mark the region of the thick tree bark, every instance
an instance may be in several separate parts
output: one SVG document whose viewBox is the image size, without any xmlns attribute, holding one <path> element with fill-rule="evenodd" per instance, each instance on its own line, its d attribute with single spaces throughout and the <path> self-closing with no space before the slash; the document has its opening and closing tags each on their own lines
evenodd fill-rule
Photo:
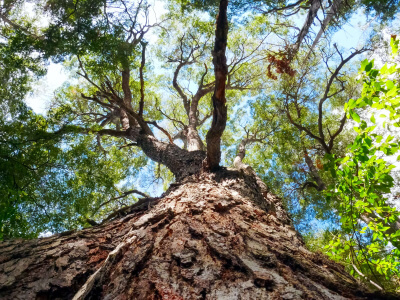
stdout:
<svg viewBox="0 0 400 300">
<path fill-rule="evenodd" d="M 136 141 L 137 143 L 148 157 L 155 161 L 163 164 L 168 167 L 170 171 L 174 174 L 176 179 L 179 180 L 187 176 L 198 173 L 201 170 L 203 161 L 206 156 L 204 151 L 199 150 L 197 151 L 188 151 L 179 147 L 174 144 L 169 144 L 159 141 L 153 136 L 142 134 L 137 135 L 133 134 L 132 140 Z"/>
<path fill-rule="evenodd" d="M 207 149 L 206 169 L 213 170 L 218 169 L 221 157 L 221 152 L 220 148 L 221 144 L 221 137 L 225 129 L 227 120 L 227 110 L 225 94 L 226 92 L 226 82 L 228 71 L 226 60 L 226 51 L 228 35 L 228 19 L 227 15 L 228 5 L 228 0 L 220 0 L 219 12 L 216 23 L 215 37 L 215 41 L 213 53 L 213 59 L 215 78 L 215 86 L 214 93 L 212 97 L 213 111 L 213 117 L 211 127 L 206 135 Z"/>
<path fill-rule="evenodd" d="M 291 224 L 290 219 L 282 207 L 281 200 L 269 193 L 254 175 L 243 170 L 222 170 L 217 173 L 204 173 L 188 177 L 171 187 L 162 198 L 143 200 L 138 204 L 128 209 L 117 218 L 103 225 L 79 231 L 31 241 L 7 241 L 0 244 L 0 299 L 6 299 L 397 299 L 392 296 L 369 291 L 344 271 L 342 266 L 329 260 L 322 255 L 309 252 Z"/>
</svg>

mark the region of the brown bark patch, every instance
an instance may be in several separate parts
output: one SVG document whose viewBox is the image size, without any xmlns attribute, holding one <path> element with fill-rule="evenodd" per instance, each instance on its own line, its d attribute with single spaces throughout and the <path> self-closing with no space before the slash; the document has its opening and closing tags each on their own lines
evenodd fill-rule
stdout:
<svg viewBox="0 0 400 300">
<path fill-rule="evenodd" d="M 218 173 L 189 177 L 169 190 L 165 196 L 152 205 L 104 225 L 65 235 L 31 241 L 13 241 L 0 244 L 2 262 L 0 266 L 0 299 L 73 299 L 134 299 L 384 299 L 397 299 L 395 296 L 372 292 L 346 273 L 343 267 L 331 261 L 321 254 L 314 254 L 308 251 L 294 229 L 278 198 L 271 194 L 263 195 L 255 177 L 229 170 L 222 170 Z"/>
</svg>

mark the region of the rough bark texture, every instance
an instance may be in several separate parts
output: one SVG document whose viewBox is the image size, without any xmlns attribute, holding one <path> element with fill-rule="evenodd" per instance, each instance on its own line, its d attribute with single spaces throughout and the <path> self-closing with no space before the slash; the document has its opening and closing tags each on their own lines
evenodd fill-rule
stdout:
<svg viewBox="0 0 400 300">
<path fill-rule="evenodd" d="M 181 148 L 174 144 L 169 144 L 162 142 L 151 136 L 141 134 L 135 139 L 146 155 L 153 160 L 166 165 L 175 176 L 177 180 L 179 180 L 187 176 L 198 173 L 202 166 L 202 162 L 206 156 L 204 151 L 199 150 L 197 151 L 188 151 Z"/>
<path fill-rule="evenodd" d="M 396 299 L 395 296 L 373 293 L 360 285 L 337 264 L 320 255 L 309 252 L 291 224 L 290 219 L 284 210 L 280 199 L 267 192 L 255 177 L 245 171 L 221 170 L 214 174 L 205 173 L 188 177 L 180 183 L 172 186 L 162 198 L 144 201 L 124 212 L 125 215 L 106 224 L 76 232 L 30 241 L 17 240 L 0 243 L 0 299 L 230 299 Z"/>
<path fill-rule="evenodd" d="M 206 169 L 215 170 L 219 165 L 221 157 L 221 152 L 220 148 L 221 142 L 221 137 L 225 129 L 227 118 L 227 110 L 225 94 L 226 92 L 226 82 L 228 71 L 225 52 L 226 52 L 228 33 L 228 20 L 227 16 L 228 0 L 220 0 L 219 12 L 216 23 L 215 37 L 215 41 L 213 53 L 212 52 L 215 77 L 215 86 L 214 93 L 212 97 L 213 111 L 213 117 L 211 126 L 206 136 L 207 148 L 207 152 Z"/>
</svg>

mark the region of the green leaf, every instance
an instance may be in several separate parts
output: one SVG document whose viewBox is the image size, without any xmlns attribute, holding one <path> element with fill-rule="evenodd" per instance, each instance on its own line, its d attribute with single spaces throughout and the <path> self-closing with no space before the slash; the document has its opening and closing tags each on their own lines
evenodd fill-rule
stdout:
<svg viewBox="0 0 400 300">
<path fill-rule="evenodd" d="M 399 47 L 399 40 L 396 40 L 396 37 L 393 37 L 392 35 L 390 43 L 392 54 L 393 56 L 397 55 Z"/>
<path fill-rule="evenodd" d="M 360 118 L 358 114 L 353 110 L 351 110 L 350 113 L 351 118 L 355 121 L 359 123 L 360 122 Z"/>
<path fill-rule="evenodd" d="M 372 123 L 376 124 L 374 123 L 376 123 L 376 118 L 375 120 L 374 114 L 372 114 L 370 119 Z"/>
<path fill-rule="evenodd" d="M 365 71 L 365 69 L 369 62 L 368 59 L 364 59 L 361 63 L 361 68 L 360 69 L 361 71 Z"/>
<path fill-rule="evenodd" d="M 394 87 L 394 85 L 393 81 L 389 80 L 386 82 L 386 85 L 389 91 L 390 90 Z"/>
<path fill-rule="evenodd" d="M 374 61 L 373 60 L 369 62 L 365 67 L 365 71 L 368 72 L 371 70 L 374 64 Z"/>
<path fill-rule="evenodd" d="M 349 109 L 351 109 L 355 108 L 356 104 L 356 100 L 352 99 L 351 98 L 347 104 L 346 104 Z"/>
<path fill-rule="evenodd" d="M 394 97 L 398 95 L 398 92 L 396 88 L 392 88 L 386 95 L 389 97 Z"/>
</svg>

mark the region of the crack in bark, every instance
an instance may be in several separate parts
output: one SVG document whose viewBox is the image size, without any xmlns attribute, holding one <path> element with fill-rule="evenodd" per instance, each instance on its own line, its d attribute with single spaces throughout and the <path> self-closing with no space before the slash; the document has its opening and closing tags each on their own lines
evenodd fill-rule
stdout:
<svg viewBox="0 0 400 300">
<path fill-rule="evenodd" d="M 13 241 L 0 245 L 0 298 L 5 299 L 34 299 L 40 297 L 54 298 L 60 295 L 69 299 L 104 299 L 116 299 L 123 296 L 129 299 L 151 299 L 158 296 L 168 299 L 235 299 L 239 297 L 247 299 L 279 299 L 286 296 L 295 299 L 397 299 L 385 294 L 372 292 L 361 286 L 338 265 L 320 254 L 314 254 L 305 249 L 294 228 L 275 212 L 262 210 L 258 198 L 270 199 L 270 203 L 279 203 L 280 199 L 270 194 L 262 195 L 261 189 L 253 176 L 234 170 L 223 169 L 215 173 L 205 173 L 189 177 L 174 185 L 150 209 L 135 211 L 133 215 L 77 233 L 34 241 Z M 11 282 L 5 286 L 3 272 Z M 135 208 L 146 206 L 146 200 Z M 220 206 L 229 210 L 215 210 Z"/>
</svg>

